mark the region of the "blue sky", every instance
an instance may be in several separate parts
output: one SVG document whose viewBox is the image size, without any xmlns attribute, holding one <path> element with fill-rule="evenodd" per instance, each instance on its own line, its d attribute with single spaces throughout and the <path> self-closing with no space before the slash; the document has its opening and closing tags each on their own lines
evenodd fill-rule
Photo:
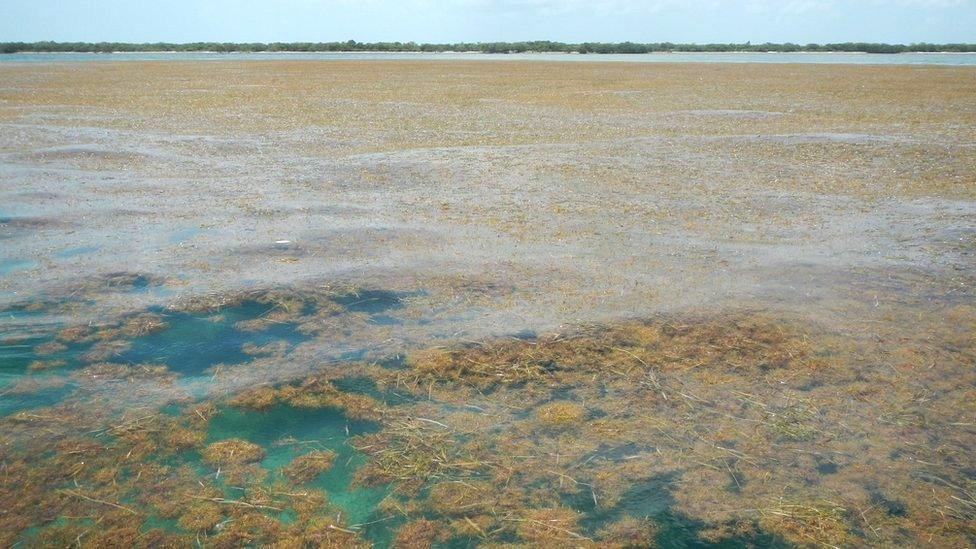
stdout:
<svg viewBox="0 0 976 549">
<path fill-rule="evenodd" d="M 218 41 L 412 41 L 424 42 L 548 40 L 566 41 L 785 42 L 875 41 L 880 42 L 976 42 L 976 0 L 446 0 L 0 0 L 0 41 Z"/>
</svg>

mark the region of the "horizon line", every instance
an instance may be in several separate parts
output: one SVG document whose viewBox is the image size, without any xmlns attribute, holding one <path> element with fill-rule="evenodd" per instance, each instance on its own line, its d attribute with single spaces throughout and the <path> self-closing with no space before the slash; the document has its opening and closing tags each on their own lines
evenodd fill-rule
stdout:
<svg viewBox="0 0 976 549">
<path fill-rule="evenodd" d="M 376 52 L 404 53 L 419 52 L 540 53 L 629 54 L 680 52 L 695 53 L 718 52 L 817 52 L 860 53 L 976 53 L 976 43 L 943 43 L 917 42 L 909 43 L 855 42 L 800 43 L 788 42 L 686 42 L 563 42 L 542 40 L 479 42 L 433 42 L 397 41 L 359 42 L 355 40 L 320 42 L 299 41 L 285 42 L 240 42 L 218 41 L 169 42 L 74 41 L 67 42 L 45 40 L 30 42 L 0 42 L 0 54 L 30 53 L 76 53 L 207 52 L 224 53 L 247 52 Z"/>
</svg>

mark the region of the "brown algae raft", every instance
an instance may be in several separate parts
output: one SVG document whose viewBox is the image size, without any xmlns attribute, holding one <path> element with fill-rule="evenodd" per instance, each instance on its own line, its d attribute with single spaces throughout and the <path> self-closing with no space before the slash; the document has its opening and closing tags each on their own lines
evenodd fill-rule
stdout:
<svg viewBox="0 0 976 549">
<path fill-rule="evenodd" d="M 943 313 L 952 323 L 918 321 L 916 336 L 893 339 L 839 331 L 764 311 L 691 311 L 536 335 L 406 348 L 383 359 L 336 359 L 290 380 L 230 388 L 222 394 L 151 400 L 140 406 L 115 406 L 92 380 L 118 391 L 145 391 L 143 384 L 174 387 L 192 378 L 219 375 L 222 370 L 266 368 L 261 360 L 291 359 L 298 340 L 347 329 L 385 307 L 366 308 L 360 296 L 389 305 L 396 296 L 381 292 L 267 290 L 189 299 L 163 310 L 126 315 L 97 327 L 69 326 L 31 341 L 34 357 L 19 357 L 26 381 L 5 386 L 4 393 L 39 394 L 57 388 L 57 401 L 11 410 L 0 421 L 0 546 L 88 546 L 468 547 L 473 546 L 673 547 L 695 545 L 789 547 L 906 546 L 969 546 L 976 542 L 976 486 L 972 448 L 976 395 L 976 308 L 959 304 Z M 240 364 L 191 363 L 209 346 L 208 334 L 236 345 Z M 172 341 L 201 342 L 183 354 L 172 350 Z M 153 354 L 171 350 L 157 364 L 133 361 Z"/>
</svg>

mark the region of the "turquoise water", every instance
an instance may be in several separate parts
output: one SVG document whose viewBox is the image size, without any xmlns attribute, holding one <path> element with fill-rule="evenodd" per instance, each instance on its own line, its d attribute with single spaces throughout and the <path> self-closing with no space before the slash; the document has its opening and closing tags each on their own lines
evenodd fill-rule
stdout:
<svg viewBox="0 0 976 549">
<path fill-rule="evenodd" d="M 31 268 L 35 265 L 34 262 L 28 260 L 10 259 L 0 259 L 0 276 L 8 275 L 17 271 L 23 270 Z"/>
<path fill-rule="evenodd" d="M 96 359 L 86 355 L 109 342 L 98 342 L 94 331 L 78 342 L 57 341 L 56 332 L 66 326 L 48 322 L 46 309 L 35 311 L 15 309 L 2 312 L 0 328 L 0 416 L 44 406 L 54 405 L 70 394 L 73 385 L 69 383 L 57 384 L 57 388 L 40 388 L 28 394 L 24 391 L 13 392 L 8 387 L 22 381 L 57 379 L 68 381 L 71 372 L 96 362 L 165 365 L 169 371 L 184 376 L 208 375 L 217 366 L 235 367 L 249 363 L 262 354 L 251 349 L 274 344 L 270 351 L 287 353 L 312 336 L 300 332 L 297 321 L 262 323 L 261 319 L 275 310 L 276 305 L 250 300 L 233 306 L 206 313 L 188 313 L 155 307 L 144 310 L 165 322 L 161 329 L 133 337 L 116 334 L 111 340 L 124 345 Z M 370 290 L 338 295 L 331 299 L 349 312 L 368 315 L 372 322 L 381 324 L 399 322 L 386 314 L 401 307 L 401 296 L 393 292 Z M 152 281 L 142 275 L 109 278 L 108 285 L 129 291 L 142 292 L 153 290 Z M 360 392 L 384 398 L 368 380 L 351 379 L 344 382 L 352 392 Z M 39 371 L 31 371 L 31 364 L 50 367 Z M 314 313 L 314 306 L 306 304 L 306 313 Z M 247 326 L 248 321 L 259 321 L 258 325 Z M 363 351 L 349 353 L 359 356 Z"/>
<path fill-rule="evenodd" d="M 51 342 L 51 337 L 46 335 L 33 335 L 25 337 L 8 340 L 0 340 L 0 373 L 8 375 L 22 375 L 28 372 L 29 365 L 35 361 L 64 361 L 64 366 L 56 369 L 68 368 L 79 365 L 82 354 L 91 346 L 87 343 L 78 344 L 74 343 L 66 344 L 52 352 L 38 352 L 38 346 Z"/>
<path fill-rule="evenodd" d="M 378 426 L 369 422 L 348 420 L 341 412 L 331 409 L 301 409 L 280 405 L 266 411 L 253 411 L 225 408 L 211 420 L 207 443 L 234 438 L 246 440 L 263 447 L 267 454 L 259 464 L 274 475 L 297 457 L 312 451 L 328 449 L 336 453 L 332 467 L 304 485 L 325 490 L 329 497 L 329 501 L 343 510 L 347 524 L 354 525 L 368 522 L 372 516 L 376 506 L 388 493 L 385 487 L 369 488 L 351 487 L 354 471 L 366 460 L 363 455 L 346 443 L 350 437 L 375 431 Z"/>
<path fill-rule="evenodd" d="M 280 341 L 288 342 L 290 348 L 308 338 L 298 332 L 293 323 L 272 323 L 267 328 L 255 331 L 243 330 L 236 326 L 238 322 L 257 319 L 271 312 L 275 306 L 254 302 L 246 302 L 238 306 L 221 310 L 217 313 L 204 315 L 175 312 L 152 311 L 162 314 L 167 325 L 166 329 L 132 339 L 130 348 L 119 356 L 118 360 L 124 363 L 140 364 L 166 364 L 171 371 L 186 375 L 200 375 L 213 366 L 220 364 L 230 365 L 250 362 L 254 357 L 244 352 L 243 346 L 248 343 L 259 346 Z"/>
<path fill-rule="evenodd" d="M 161 316 L 166 322 L 165 329 L 123 341 L 129 344 L 128 348 L 104 359 L 93 360 L 85 355 L 97 345 L 89 338 L 79 342 L 58 342 L 54 336 L 59 325 L 36 324 L 44 315 L 39 312 L 5 311 L 0 328 L 0 417 L 23 411 L 57 404 L 71 393 L 74 387 L 69 378 L 72 371 L 86 366 L 90 362 L 104 361 L 121 364 L 162 364 L 175 373 L 190 376 L 202 374 L 218 364 L 233 365 L 251 362 L 255 357 L 243 351 L 246 344 L 261 346 L 269 343 L 286 342 L 288 350 L 309 338 L 298 331 L 294 323 L 272 323 L 257 330 L 245 330 L 238 327 L 239 322 L 257 319 L 269 312 L 274 306 L 250 301 L 212 314 L 194 314 L 166 311 L 156 308 L 148 311 Z M 15 389 L 20 382 L 41 383 L 36 390 Z M 133 285 L 136 291 L 148 287 L 148 281 L 136 279 Z M 52 366 L 41 371 L 30 371 L 33 362 Z"/>
<path fill-rule="evenodd" d="M 46 388 L 30 393 L 8 393 L 4 383 L 0 381 L 0 418 L 16 413 L 56 405 L 71 393 L 75 387 L 71 384 L 66 384 L 62 386 Z"/>
<path fill-rule="evenodd" d="M 5 340 L 0 337 L 0 417 L 23 411 L 27 411 L 56 404 L 62 400 L 72 392 L 74 385 L 65 381 L 61 383 L 49 383 L 59 377 L 55 374 L 45 373 L 36 373 L 30 376 L 31 380 L 36 381 L 40 384 L 36 390 L 16 390 L 16 383 L 24 380 L 31 363 L 36 360 L 64 361 L 65 367 L 78 364 L 78 357 L 85 348 L 81 346 L 72 346 L 58 352 L 41 356 L 35 352 L 35 346 L 48 341 L 48 338 L 40 336 L 28 336 Z"/>
<path fill-rule="evenodd" d="M 259 60 L 441 60 L 603 62 L 658 63 L 769 63 L 887 65 L 927 65 L 976 66 L 976 53 L 914 53 L 892 54 L 832 53 L 663 53 L 641 54 L 587 54 L 532 53 L 512 54 L 451 53 L 420 53 L 340 52 L 298 53 L 279 52 L 265 53 L 153 52 L 137 53 L 93 54 L 89 53 L 34 53 L 0 55 L 0 63 L 49 63 L 111 61 L 198 61 L 221 60 L 234 61 Z"/>
</svg>

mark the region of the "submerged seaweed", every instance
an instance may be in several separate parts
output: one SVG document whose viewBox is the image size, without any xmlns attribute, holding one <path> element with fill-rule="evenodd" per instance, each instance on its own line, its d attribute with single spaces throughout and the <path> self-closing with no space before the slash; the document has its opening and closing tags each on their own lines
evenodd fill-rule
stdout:
<svg viewBox="0 0 976 549">
<path fill-rule="evenodd" d="M 976 541 L 971 422 L 975 311 L 954 308 L 955 328 L 918 326 L 924 345 L 905 341 L 898 349 L 764 313 L 693 314 L 402 352 L 408 358 L 396 365 L 340 362 L 302 379 L 250 388 L 223 397 L 125 413 L 121 418 L 43 395 L 69 387 L 36 388 L 7 381 L 2 398 L 34 398 L 36 407 L 14 399 L 0 425 L 13 443 L 0 448 L 0 500 L 9 511 L 0 517 L 1 544 L 184 544 L 194 539 L 215 547 L 260 544 L 463 546 L 520 543 L 532 546 L 736 546 L 966 545 Z M 67 327 L 51 336 L 10 342 L 6 369 L 19 375 L 48 375 L 66 367 L 79 383 L 173 382 L 173 374 L 203 372 L 213 361 L 246 363 L 257 356 L 287 357 L 295 337 L 314 337 L 322 319 L 345 314 L 348 298 L 282 293 L 200 300 L 175 308 L 128 315 L 97 327 Z M 107 355 L 116 362 L 85 363 Z"/>
</svg>

